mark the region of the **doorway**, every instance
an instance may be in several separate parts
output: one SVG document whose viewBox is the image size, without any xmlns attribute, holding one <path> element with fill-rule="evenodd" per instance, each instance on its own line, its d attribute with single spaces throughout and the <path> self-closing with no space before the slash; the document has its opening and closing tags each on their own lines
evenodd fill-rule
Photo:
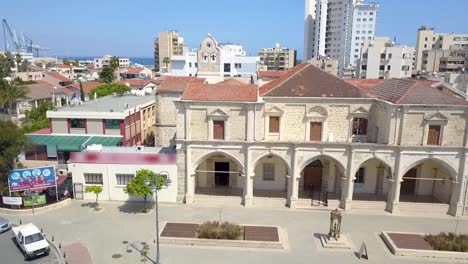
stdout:
<svg viewBox="0 0 468 264">
<path fill-rule="evenodd" d="M 215 162 L 215 187 L 221 187 L 219 186 L 225 187 L 229 186 L 229 162 Z"/>
<path fill-rule="evenodd" d="M 322 161 L 316 160 L 304 168 L 304 191 L 314 192 L 319 191 L 321 191 L 322 183 L 322 174 L 323 166 L 321 162 Z"/>
<path fill-rule="evenodd" d="M 417 177 L 417 170 L 418 169 L 414 168 L 410 170 L 403 176 L 403 181 L 401 184 L 401 189 L 400 191 L 402 195 L 413 195 L 415 194 L 416 180 L 415 178 Z"/>
</svg>

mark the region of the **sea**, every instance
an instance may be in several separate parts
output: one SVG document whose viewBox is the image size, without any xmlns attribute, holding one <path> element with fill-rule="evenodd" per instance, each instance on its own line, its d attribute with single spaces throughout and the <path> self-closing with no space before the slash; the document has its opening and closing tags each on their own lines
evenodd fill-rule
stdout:
<svg viewBox="0 0 468 264">
<path fill-rule="evenodd" d="M 139 64 L 143 65 L 147 67 L 154 67 L 154 58 L 148 57 L 129 57 L 130 63 L 135 64 Z M 59 59 L 76 60 L 92 60 L 98 57 L 84 56 L 75 56 L 77 57 L 70 56 L 67 56 L 63 57 L 58 57 Z"/>
</svg>

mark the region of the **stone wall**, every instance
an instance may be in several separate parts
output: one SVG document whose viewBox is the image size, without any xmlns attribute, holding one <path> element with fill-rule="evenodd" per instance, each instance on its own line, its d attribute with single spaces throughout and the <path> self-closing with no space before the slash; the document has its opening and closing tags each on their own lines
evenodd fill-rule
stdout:
<svg viewBox="0 0 468 264">
<path fill-rule="evenodd" d="M 207 110 L 199 109 L 191 109 L 190 112 L 190 128 L 189 130 L 191 134 L 191 139 L 194 140 L 207 140 L 208 138 L 208 127 Z"/>
</svg>

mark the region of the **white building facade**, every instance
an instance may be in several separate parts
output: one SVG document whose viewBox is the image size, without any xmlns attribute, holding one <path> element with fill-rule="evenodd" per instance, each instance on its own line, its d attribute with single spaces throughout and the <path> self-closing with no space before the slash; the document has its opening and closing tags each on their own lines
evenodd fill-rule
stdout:
<svg viewBox="0 0 468 264">
<path fill-rule="evenodd" d="M 101 58 L 94 58 L 94 68 L 97 69 L 101 69 L 105 67 L 109 67 L 111 59 L 114 56 L 108 55 L 106 55 Z M 119 67 L 123 68 L 128 67 L 130 67 L 130 62 L 129 58 L 119 58 Z"/>
<path fill-rule="evenodd" d="M 361 50 L 361 54 L 357 64 L 357 78 L 368 79 L 409 78 L 410 78 L 412 74 L 415 50 L 413 47 L 397 45 L 388 38 L 386 37 L 379 38 L 372 40 L 366 40 Z"/>
<path fill-rule="evenodd" d="M 188 52 L 183 55 L 176 55 L 171 57 L 171 75 L 176 76 L 196 76 L 197 72 L 198 65 L 197 62 L 197 52 L 195 51 L 191 51 L 193 52 Z"/>
</svg>

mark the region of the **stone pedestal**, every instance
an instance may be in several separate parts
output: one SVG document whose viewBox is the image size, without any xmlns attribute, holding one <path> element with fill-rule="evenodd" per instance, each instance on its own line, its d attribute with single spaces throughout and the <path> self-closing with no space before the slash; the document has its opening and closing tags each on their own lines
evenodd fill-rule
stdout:
<svg viewBox="0 0 468 264">
<path fill-rule="evenodd" d="M 336 240 L 332 237 L 330 237 L 326 234 L 321 234 L 320 237 L 321 242 L 323 247 L 326 248 L 348 249 L 352 249 L 352 244 L 347 234 L 341 234 L 340 239 Z"/>
</svg>

